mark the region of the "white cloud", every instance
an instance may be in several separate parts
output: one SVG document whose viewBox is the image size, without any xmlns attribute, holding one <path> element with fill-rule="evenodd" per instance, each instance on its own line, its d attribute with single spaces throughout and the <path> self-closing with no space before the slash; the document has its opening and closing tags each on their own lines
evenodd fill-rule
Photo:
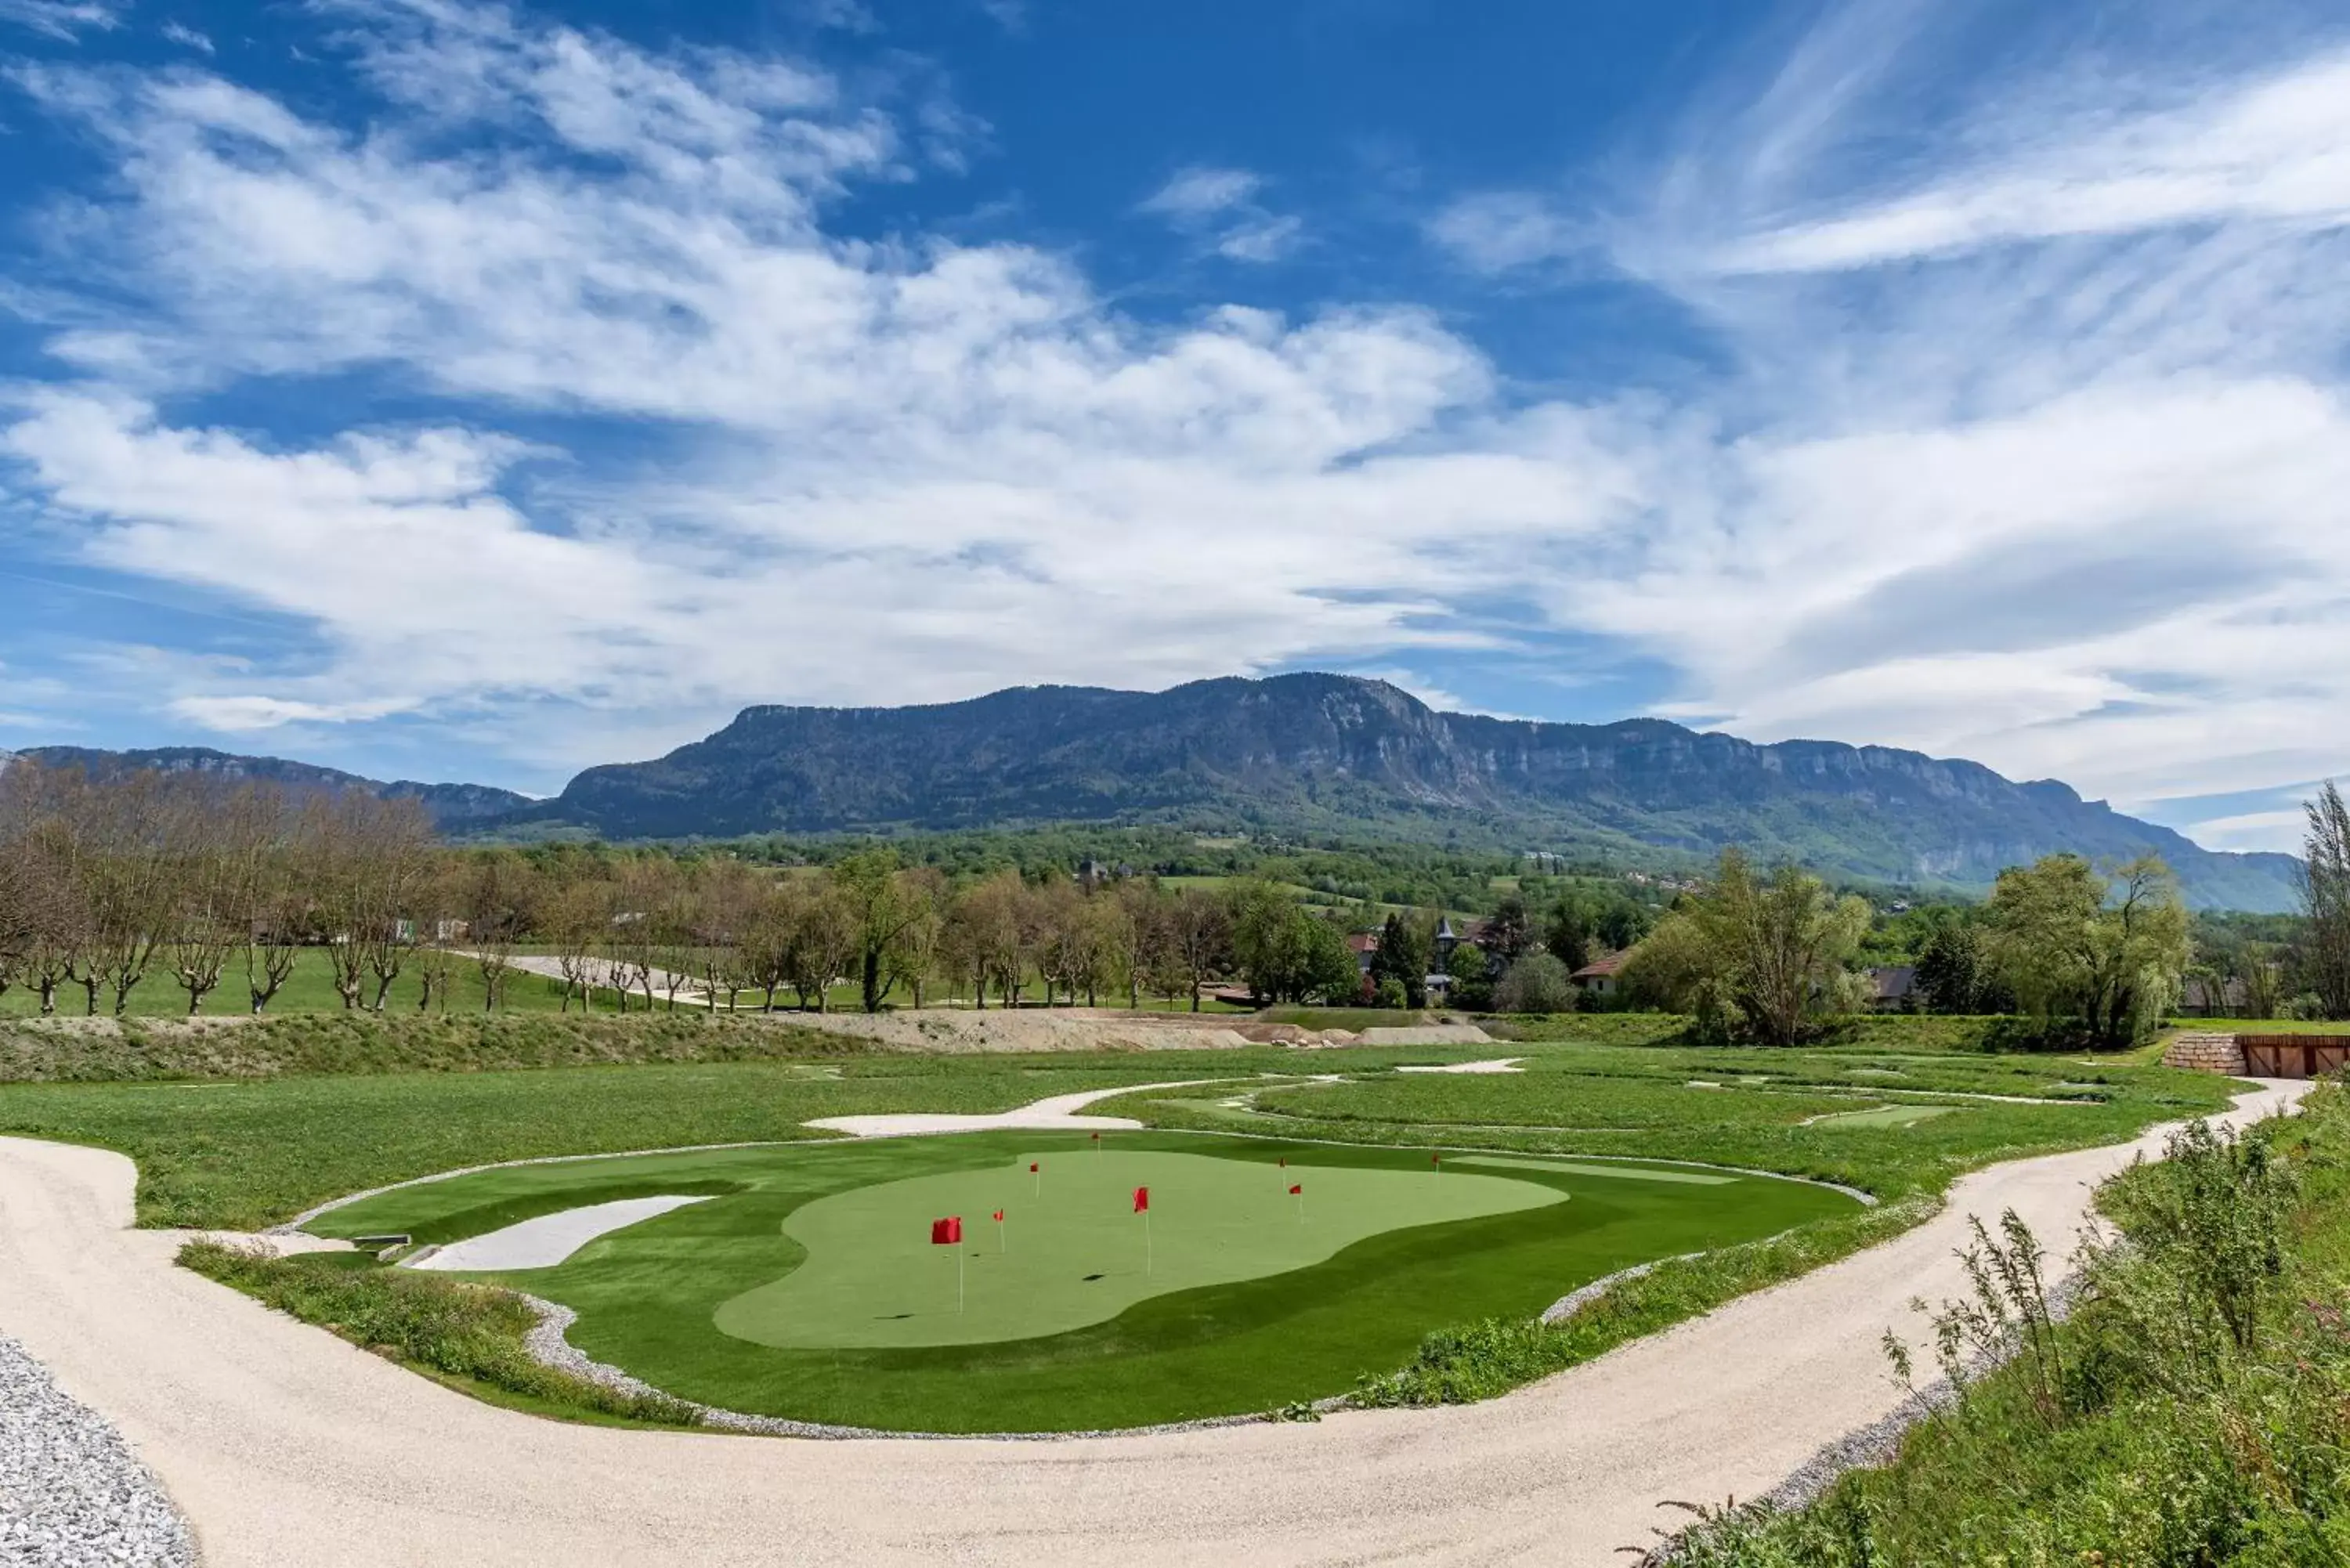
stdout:
<svg viewBox="0 0 2350 1568">
<path fill-rule="evenodd" d="M 2186 830 L 2198 842 L 2210 848 L 2241 851 L 2253 850 L 2301 854 L 2306 827 L 2306 815 L 2298 809 L 2249 813 L 2205 819 L 2192 823 Z"/>
<path fill-rule="evenodd" d="M 1305 240 L 1305 222 L 1295 215 L 1274 214 L 1256 201 L 1264 182 L 1257 173 L 1239 169 L 1194 166 L 1180 171 L 1138 207 L 1138 211 L 1164 219 L 1178 230 L 1202 237 L 1207 249 L 1225 259 L 1253 264 L 1274 263 L 1293 254 Z"/>
<path fill-rule="evenodd" d="M 1521 192 L 1495 192 L 1463 197 L 1442 209 L 1429 222 L 1428 234 L 1431 240 L 1478 272 L 1499 272 L 1567 256 L 1589 246 L 1591 239 L 1542 194 Z"/>
<path fill-rule="evenodd" d="M 216 52 L 214 44 L 207 35 L 176 21 L 170 21 L 161 27 L 161 35 L 165 38 L 209 56 Z"/>
<path fill-rule="evenodd" d="M 0 24 L 12 24 L 52 38 L 70 41 L 85 31 L 108 31 L 120 26 L 129 0 L 0 0 Z"/>
<path fill-rule="evenodd" d="M 2323 230 L 2350 223 L 2350 51 L 2335 51 L 2254 80 L 2193 96 L 2176 107 L 2107 124 L 2098 116 L 2034 130 L 2034 143 L 1888 200 L 1770 229 L 1730 246 L 1716 264 L 1730 273 L 1833 270 L 1957 254 L 1990 246 L 2082 236 L 2121 235 L 2185 224 L 2264 223 L 2290 230 Z"/>
<path fill-rule="evenodd" d="M 1141 211 L 1180 219 L 1199 219 L 1211 216 L 1251 202 L 1263 183 L 1260 176 L 1244 170 L 1195 166 L 1180 171 L 1139 205 Z"/>
<path fill-rule="evenodd" d="M 1121 315 L 1066 258 L 1020 244 L 842 238 L 829 214 L 845 192 L 922 172 L 910 121 L 809 64 L 704 50 L 658 53 L 487 7 L 345 3 L 346 47 L 390 106 L 357 130 L 214 76 L 26 69 L 29 90 L 111 150 L 118 183 L 73 230 L 90 298 L 25 295 L 79 381 L 16 393 L 0 458 L 98 565 L 201 587 L 313 628 L 316 646 L 258 666 L 188 659 L 139 667 L 180 717 L 225 730 L 418 717 L 547 762 L 682 740 L 747 701 L 930 701 L 1045 679 L 1141 686 L 1304 660 L 1402 670 L 1429 647 L 1536 658 L 1544 630 L 1598 638 L 1675 671 L 1674 711 L 1761 738 L 1804 733 L 1918 746 L 2131 801 L 2260 788 L 2350 770 L 2349 409 L 2342 381 L 2350 267 L 2319 193 L 2350 135 L 2299 94 L 2330 53 L 2152 93 L 2137 72 L 2118 109 L 2072 80 L 2058 111 L 2006 81 L 1887 173 L 1853 171 L 1901 95 L 1901 35 L 1882 7 L 1842 13 L 1752 93 L 1694 116 L 1629 205 L 1495 192 L 1450 208 L 1431 236 L 1485 270 L 1601 255 L 1701 323 L 1732 371 L 1657 395 L 1571 401 L 1513 398 L 1481 351 L 1422 310 L 1211 310 L 1170 327 Z M 433 411 L 405 427 L 286 441 L 184 413 L 213 389 L 327 373 L 377 378 Z M 1211 252 L 1269 261 L 1304 239 L 1245 171 L 1192 169 L 1144 204 Z M 2064 226 L 2029 199 L 2055 171 L 2131 220 Z M 2190 155 L 2219 170 L 2196 203 L 2121 202 L 2149 170 L 2185 189 Z"/>
<path fill-rule="evenodd" d="M 1253 263 L 1270 263 L 1279 260 L 1295 251 L 1304 237 L 1304 221 L 1293 215 L 1250 222 L 1230 230 L 1215 243 L 1218 254 L 1229 259 Z"/>
</svg>

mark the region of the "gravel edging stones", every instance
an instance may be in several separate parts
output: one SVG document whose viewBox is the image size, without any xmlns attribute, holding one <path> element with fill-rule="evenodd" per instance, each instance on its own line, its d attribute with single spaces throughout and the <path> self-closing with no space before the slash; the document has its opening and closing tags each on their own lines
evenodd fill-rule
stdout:
<svg viewBox="0 0 2350 1568">
<path fill-rule="evenodd" d="M 192 1568 L 197 1560 L 190 1531 L 151 1472 L 133 1456 L 110 1423 L 59 1391 L 47 1370 L 13 1339 L 0 1335 L 0 1563 L 57 1568 Z"/>
</svg>

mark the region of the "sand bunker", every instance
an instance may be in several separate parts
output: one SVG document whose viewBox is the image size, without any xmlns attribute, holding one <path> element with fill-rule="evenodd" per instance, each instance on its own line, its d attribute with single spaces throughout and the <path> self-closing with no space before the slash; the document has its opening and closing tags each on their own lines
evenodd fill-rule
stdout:
<svg viewBox="0 0 2350 1568">
<path fill-rule="evenodd" d="M 440 1248 L 406 1265 L 419 1270 L 452 1272 L 500 1272 L 552 1267 L 562 1263 L 588 1243 L 602 1236 L 691 1204 L 706 1200 L 704 1196 L 654 1196 L 604 1202 L 541 1216 Z"/>
<path fill-rule="evenodd" d="M 1522 1073 L 1523 1069 L 1519 1064 L 1527 1058 L 1507 1058 L 1435 1065 L 1402 1065 L 1396 1069 L 1399 1073 L 1414 1074 L 1452 1074 L 1481 1075 Z"/>
<path fill-rule="evenodd" d="M 806 1126 L 863 1137 L 1011 1129 L 1032 1130 L 1138 1130 L 1144 1125 L 1131 1118 L 1077 1115 L 1085 1106 L 1101 1100 L 1133 1094 L 1227 1081 L 1210 1079 L 1128 1085 L 1048 1097 L 1003 1113 L 971 1115 L 925 1113 L 854 1116 L 811 1120 Z"/>
</svg>

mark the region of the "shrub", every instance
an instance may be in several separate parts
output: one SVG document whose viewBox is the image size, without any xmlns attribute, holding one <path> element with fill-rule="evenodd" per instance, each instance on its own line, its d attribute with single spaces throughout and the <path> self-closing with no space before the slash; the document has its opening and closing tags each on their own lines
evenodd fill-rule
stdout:
<svg viewBox="0 0 2350 1568">
<path fill-rule="evenodd" d="M 2132 1167 L 2099 1195 L 2124 1239 L 2084 1251 L 2080 1304 L 2068 1322 L 2052 1322 L 2038 1281 L 2038 1249 L 2019 1223 L 1978 1235 L 1972 1259 L 1976 1299 L 1939 1317 L 1944 1368 L 1960 1386 L 1960 1400 L 1910 1431 L 1892 1466 L 1847 1473 L 1814 1503 L 1790 1511 L 1741 1508 L 1705 1515 L 1669 1559 L 1685 1568 L 1958 1568 L 1976 1564 L 2129 1563 L 2152 1568 L 2283 1568 L 2350 1561 L 2350 1319 L 2338 1304 L 2350 1286 L 2350 1092 L 2330 1084 L 2312 1091 L 2301 1117 L 2235 1135 L 2196 1122 L 2169 1140 L 2165 1161 Z M 2007 1355 L 2002 1369 L 1978 1376 L 1971 1352 Z"/>
<path fill-rule="evenodd" d="M 1514 961 L 1494 989 L 1492 1001 L 1495 1011 L 1512 1013 L 1558 1013 L 1574 1012 L 1579 996 L 1564 962 L 1545 950 L 1534 950 Z"/>
</svg>

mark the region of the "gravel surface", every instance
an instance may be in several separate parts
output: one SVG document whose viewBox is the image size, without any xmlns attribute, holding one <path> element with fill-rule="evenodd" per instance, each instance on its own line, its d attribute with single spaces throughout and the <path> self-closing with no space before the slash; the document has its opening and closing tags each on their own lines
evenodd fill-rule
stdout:
<svg viewBox="0 0 2350 1568">
<path fill-rule="evenodd" d="M 68 1568 L 194 1564 L 196 1558 L 187 1527 L 150 1473 L 130 1452 L 109 1423 L 59 1392 L 47 1370 L 13 1340 L 0 1335 L 0 1563 Z"/>
</svg>

